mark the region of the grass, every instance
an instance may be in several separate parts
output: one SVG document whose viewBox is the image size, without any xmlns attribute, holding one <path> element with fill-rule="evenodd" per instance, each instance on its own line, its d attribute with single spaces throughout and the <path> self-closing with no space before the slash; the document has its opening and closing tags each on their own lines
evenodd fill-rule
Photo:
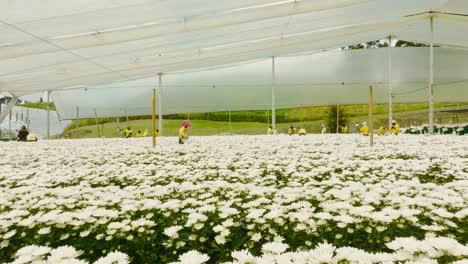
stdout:
<svg viewBox="0 0 468 264">
<path fill-rule="evenodd" d="M 17 106 L 28 108 L 32 108 L 37 109 L 47 110 L 47 104 L 46 102 L 40 103 L 36 103 L 26 102 L 28 103 L 21 104 L 17 104 Z M 50 110 L 56 111 L 56 108 L 53 102 L 50 105 Z"/>
<path fill-rule="evenodd" d="M 216 121 L 195 119 L 191 119 L 192 126 L 189 129 L 189 135 L 203 136 L 207 135 L 228 134 L 265 134 L 268 126 L 268 123 L 256 122 L 236 122 Z M 151 130 L 151 119 L 139 119 L 137 120 L 130 120 L 127 122 L 120 122 L 120 131 L 117 131 L 117 122 L 110 122 L 99 125 L 99 136 L 112 137 L 123 137 L 122 131 L 126 126 L 130 126 L 135 134 L 139 130 L 143 131 L 146 129 Z M 401 126 L 420 125 L 427 122 L 428 110 L 415 110 L 411 111 L 396 112 L 393 117 L 397 119 Z M 292 124 L 298 127 L 302 126 L 305 127 L 308 133 L 320 133 L 320 124 L 325 122 L 321 119 L 317 120 L 312 120 L 297 122 L 277 123 L 277 128 L 280 133 L 286 133 L 289 125 Z M 60 137 L 73 137 L 88 138 L 99 137 L 95 123 L 79 127 L 77 131 L 75 127 L 70 126 L 67 131 Z M 163 119 L 164 136 L 177 136 L 178 129 L 183 119 Z M 388 119 L 387 113 L 378 113 L 374 115 L 375 128 L 383 125 L 387 125 Z M 435 116 L 438 122 L 446 123 L 455 122 L 454 114 L 444 113 L 440 113 Z M 359 116 L 348 116 L 348 123 L 360 123 L 367 120 L 367 113 Z M 459 122 L 468 122 L 468 115 L 459 116 Z"/>
<path fill-rule="evenodd" d="M 192 125 L 189 129 L 189 135 L 193 135 L 202 136 L 206 135 L 227 134 L 265 134 L 267 127 L 265 123 L 253 122 L 232 122 L 231 125 L 227 122 L 221 121 L 199 120 L 191 120 Z M 117 123 L 105 123 L 99 126 L 100 132 L 100 136 L 104 135 L 106 137 L 123 137 L 123 130 L 126 126 L 130 126 L 135 134 L 139 130 L 143 132 L 146 129 L 151 130 L 151 119 L 143 119 L 141 120 L 131 120 L 127 122 L 121 122 L 120 132 L 117 129 Z M 77 130 L 73 128 L 62 136 L 69 137 L 76 137 L 76 132 L 80 138 L 98 137 L 96 125 L 89 125 L 87 126 L 81 127 Z M 166 136 L 177 136 L 182 119 L 172 119 L 168 120 L 163 120 L 164 134 Z M 303 125 L 310 130 L 320 127 L 320 123 L 316 121 L 303 122 Z M 287 124 L 278 125 L 279 130 L 287 129 Z M 295 124 L 300 125 L 300 123 L 296 123 Z"/>
</svg>

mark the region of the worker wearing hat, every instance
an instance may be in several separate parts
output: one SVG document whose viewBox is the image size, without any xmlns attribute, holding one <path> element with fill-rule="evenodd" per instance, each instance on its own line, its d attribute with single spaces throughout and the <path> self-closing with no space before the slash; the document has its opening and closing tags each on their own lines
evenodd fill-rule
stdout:
<svg viewBox="0 0 468 264">
<path fill-rule="evenodd" d="M 181 125 L 181 126 L 179 130 L 179 144 L 184 144 L 185 142 L 188 138 L 187 130 L 188 126 L 192 126 L 191 125 L 188 120 L 184 120 Z"/>
<path fill-rule="evenodd" d="M 361 134 L 365 136 L 368 136 L 369 134 L 369 129 L 366 122 L 363 122 L 361 127 L 360 130 Z"/>
<path fill-rule="evenodd" d="M 398 135 L 400 131 L 400 127 L 397 123 L 396 120 L 392 120 L 392 125 L 390 130 L 392 134 L 397 135 Z"/>
</svg>

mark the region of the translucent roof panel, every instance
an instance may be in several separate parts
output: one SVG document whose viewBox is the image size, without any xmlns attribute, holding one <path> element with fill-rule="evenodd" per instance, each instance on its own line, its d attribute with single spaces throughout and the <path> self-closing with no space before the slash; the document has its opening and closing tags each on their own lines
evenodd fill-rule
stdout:
<svg viewBox="0 0 468 264">
<path fill-rule="evenodd" d="M 276 93 L 276 108 L 286 108 L 318 105 L 341 104 L 364 104 L 368 102 L 368 85 L 375 85 L 375 100 L 379 103 L 388 102 L 388 53 L 391 49 L 379 49 L 330 51 L 298 56 L 288 56 L 275 58 Z M 272 59 L 217 68 L 212 68 L 187 72 L 162 75 L 163 84 L 161 90 L 162 108 L 163 114 L 196 112 L 241 110 L 262 110 L 271 108 L 272 66 Z M 158 83 L 157 77 L 63 91 L 53 91 L 53 98 L 59 112 L 64 118 L 75 118 L 77 106 L 81 117 L 93 117 L 96 111 L 100 117 L 109 116 L 142 115 L 151 113 L 151 91 Z M 394 102 L 426 102 L 428 98 L 428 66 L 429 48 L 392 48 L 392 82 Z M 466 75 L 468 68 L 468 50 L 435 48 L 435 100 L 442 102 L 461 102 L 468 101 L 468 93 Z"/>
<path fill-rule="evenodd" d="M 385 38 L 391 35 L 399 39 L 428 43 L 430 38 L 429 29 L 429 17 L 434 16 L 434 42 L 438 45 L 468 48 L 468 35 L 459 32 L 468 32 L 466 13 L 466 1 L 452 0 L 306 0 L 299 1 L 259 0 L 196 0 L 192 1 L 174 0 L 157 1 L 139 0 L 135 1 L 109 0 L 92 1 L 82 0 L 66 3 L 56 0 L 47 0 L 35 3 L 26 0 L 0 1 L 0 92 L 9 91 L 20 95 L 36 91 L 64 89 L 74 86 L 94 85 L 111 81 L 131 80 L 153 75 L 159 72 L 171 73 L 289 54 L 335 48 Z"/>
</svg>

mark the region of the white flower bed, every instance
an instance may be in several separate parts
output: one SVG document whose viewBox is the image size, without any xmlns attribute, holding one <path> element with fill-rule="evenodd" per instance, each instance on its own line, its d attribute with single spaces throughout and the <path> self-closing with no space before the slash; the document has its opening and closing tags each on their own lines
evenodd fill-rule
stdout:
<svg viewBox="0 0 468 264">
<path fill-rule="evenodd" d="M 178 145 L 176 138 L 160 138 L 156 149 L 150 148 L 150 139 L 100 139 L 40 141 L 36 143 L 0 143 L 0 262 L 29 263 L 206 263 L 230 262 L 235 263 L 289 263 L 406 262 L 410 263 L 463 262 L 468 256 L 468 147 L 466 137 L 446 136 L 415 136 L 377 137 L 374 148 L 368 148 L 368 138 L 355 135 L 310 135 L 302 137 L 280 135 L 270 136 L 192 137 L 186 145 Z"/>
</svg>

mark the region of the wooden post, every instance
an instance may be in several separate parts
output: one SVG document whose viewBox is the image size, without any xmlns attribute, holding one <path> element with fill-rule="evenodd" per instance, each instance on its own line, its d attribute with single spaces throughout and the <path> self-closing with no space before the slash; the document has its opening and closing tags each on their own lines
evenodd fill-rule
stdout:
<svg viewBox="0 0 468 264">
<path fill-rule="evenodd" d="M 336 128 L 336 132 L 338 135 L 339 131 L 339 105 L 337 105 L 337 113 Z"/>
<path fill-rule="evenodd" d="M 96 108 L 94 110 L 95 116 L 95 120 L 97 131 L 97 137 L 100 137 L 100 133 L 99 129 L 98 118 Z"/>
<path fill-rule="evenodd" d="M 373 141 L 373 103 L 373 86 L 370 86 L 369 89 L 369 117 L 368 115 L 369 123 L 369 130 L 370 146 L 372 147 L 374 142 Z"/>
<path fill-rule="evenodd" d="M 156 128 L 156 112 L 156 90 L 154 87 L 152 97 L 152 146 L 155 147 L 156 145 L 156 134 L 155 136 Z"/>
</svg>

